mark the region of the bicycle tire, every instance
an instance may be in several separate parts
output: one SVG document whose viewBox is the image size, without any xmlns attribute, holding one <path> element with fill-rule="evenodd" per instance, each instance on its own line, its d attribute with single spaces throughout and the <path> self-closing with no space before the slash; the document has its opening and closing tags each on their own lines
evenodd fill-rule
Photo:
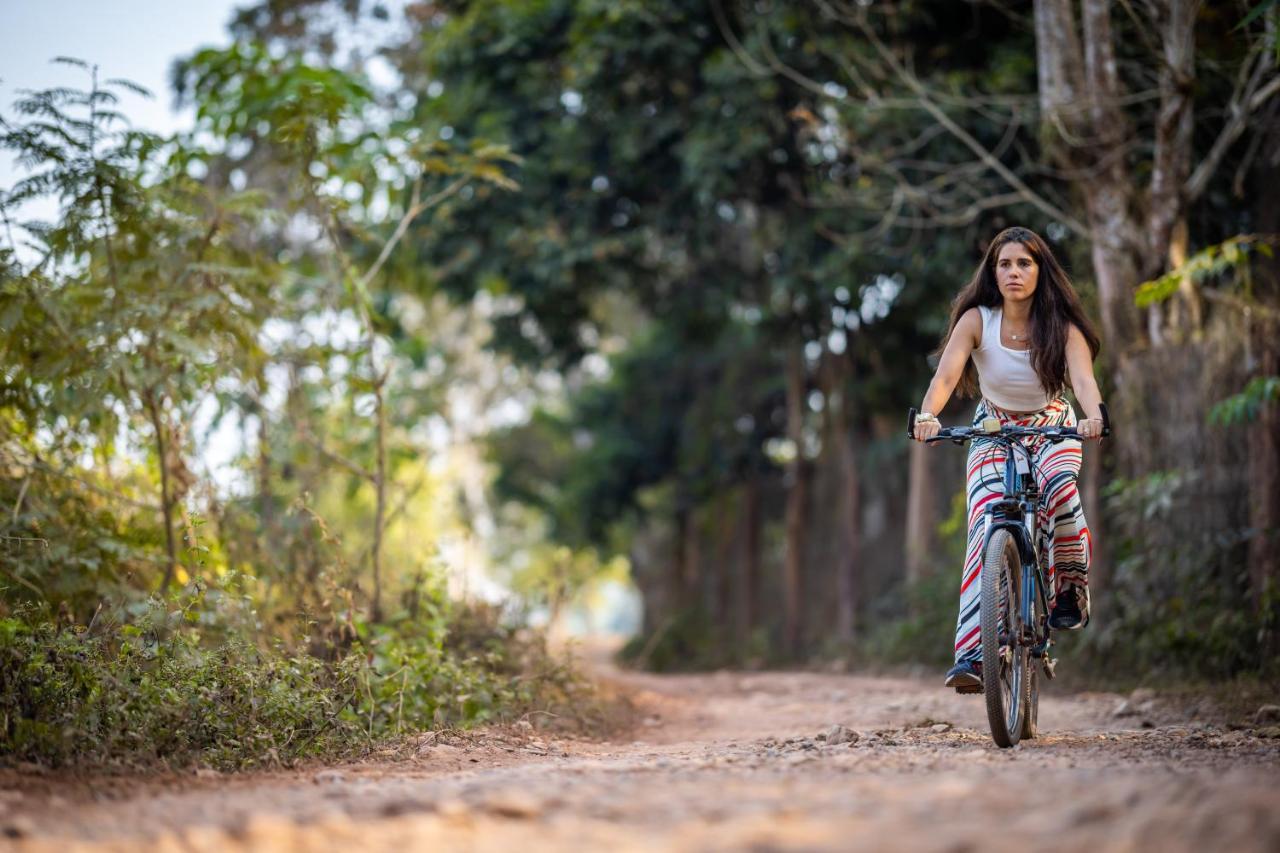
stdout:
<svg viewBox="0 0 1280 853">
<path fill-rule="evenodd" d="M 1005 643 L 1001 642 L 1001 618 L 1007 616 L 1013 626 L 1017 625 L 1018 592 L 1021 585 L 1021 561 L 1015 540 L 1008 530 L 1000 529 L 992 535 L 985 552 L 981 584 L 980 622 L 984 689 L 989 724 L 994 742 L 1001 748 L 1016 747 L 1022 733 L 1025 708 L 1024 699 L 1028 655 L 1026 646 L 1018 641 L 1017 629 L 1005 630 Z"/>
<path fill-rule="evenodd" d="M 1021 739 L 1026 740 L 1038 738 L 1038 711 L 1039 689 L 1041 679 L 1039 671 L 1042 661 L 1028 659 L 1025 681 L 1023 722 L 1021 730 Z M 1047 630 L 1045 613 L 1042 600 L 1036 588 L 1038 583 L 1030 573 L 1024 572 L 1024 584 L 1029 577 L 1031 581 L 1031 591 L 1030 624 L 1036 627 L 1036 631 Z"/>
</svg>

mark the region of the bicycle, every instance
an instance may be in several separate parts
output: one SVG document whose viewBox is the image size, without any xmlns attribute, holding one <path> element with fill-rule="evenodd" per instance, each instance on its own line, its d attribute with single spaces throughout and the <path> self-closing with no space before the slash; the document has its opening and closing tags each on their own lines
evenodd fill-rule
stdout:
<svg viewBox="0 0 1280 853">
<path fill-rule="evenodd" d="M 1034 474 L 1035 454 L 1020 439 L 1037 436 L 1052 442 L 1083 438 L 1074 427 L 1004 425 L 992 416 L 976 427 L 945 428 L 925 443 L 985 441 L 1004 447 L 1003 496 L 985 509 L 980 605 L 980 635 L 983 686 L 959 690 L 968 693 L 984 692 L 992 739 L 1001 748 L 1015 747 L 1022 738 L 1033 739 L 1038 735 L 1039 663 L 1048 681 L 1054 679 L 1056 662 L 1049 654 L 1053 639 L 1049 621 L 1047 574 L 1051 562 L 1052 532 L 1040 522 L 1041 497 Z M 1101 405 L 1102 437 L 1110 436 L 1110 419 L 1106 408 Z M 908 419 L 908 437 L 913 438 L 917 409 L 911 408 Z"/>
</svg>

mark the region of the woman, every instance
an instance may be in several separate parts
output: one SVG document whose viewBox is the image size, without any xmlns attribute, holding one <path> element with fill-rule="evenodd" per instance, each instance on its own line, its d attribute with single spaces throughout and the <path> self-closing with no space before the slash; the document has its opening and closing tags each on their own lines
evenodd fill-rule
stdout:
<svg viewBox="0 0 1280 853">
<path fill-rule="evenodd" d="M 955 299 L 940 361 L 915 421 L 914 439 L 923 442 L 941 430 L 935 414 L 943 409 L 956 387 L 966 396 L 982 393 L 973 424 L 990 417 L 1018 425 L 1075 425 L 1081 435 L 1092 440 L 1102 437 L 1101 398 L 1092 370 L 1100 343 L 1067 276 L 1043 240 L 1028 228 L 1012 227 L 996 235 L 970 282 Z M 1055 444 L 1042 440 L 1033 443 L 1038 485 L 1053 533 L 1048 587 L 1055 591 L 1049 624 L 1058 629 L 1082 628 L 1088 621 L 1087 575 L 1092 546 L 1076 484 L 1081 462 L 1081 442 L 1070 440 Z M 953 668 L 947 672 L 945 686 L 970 690 L 981 685 L 979 598 L 985 505 L 1002 495 L 1003 449 L 980 441 L 971 444 L 968 457 L 968 544 L 962 579 Z M 1078 422 L 1065 393 L 1068 380 L 1087 418 Z"/>
</svg>

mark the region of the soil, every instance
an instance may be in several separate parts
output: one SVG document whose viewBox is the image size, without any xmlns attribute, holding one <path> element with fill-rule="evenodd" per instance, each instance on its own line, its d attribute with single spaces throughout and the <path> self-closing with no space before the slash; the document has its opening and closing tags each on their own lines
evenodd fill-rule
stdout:
<svg viewBox="0 0 1280 853">
<path fill-rule="evenodd" d="M 719 673 L 697 675 L 614 674 L 640 711 L 635 727 L 607 741 L 554 736 L 526 724 L 463 734 L 427 733 L 410 740 L 410 749 L 336 766 L 226 776 L 207 770 L 171 777 L 67 779 L 30 768 L 0 774 L 0 846 L 22 851 L 387 850 L 431 849 L 494 850 L 892 850 L 952 851 L 1006 849 L 1117 851 L 1280 850 L 1280 707 L 1230 725 L 1208 716 L 1209 703 L 1098 693 L 1056 695 L 1051 684 L 1040 706 L 1041 737 L 1006 751 L 992 745 L 980 697 L 958 697 L 932 680 L 809 673 Z"/>
</svg>

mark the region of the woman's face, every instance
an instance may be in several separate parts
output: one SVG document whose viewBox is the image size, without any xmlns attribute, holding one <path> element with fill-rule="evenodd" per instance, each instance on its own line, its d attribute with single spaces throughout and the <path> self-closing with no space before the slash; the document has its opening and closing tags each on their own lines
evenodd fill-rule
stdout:
<svg viewBox="0 0 1280 853">
<path fill-rule="evenodd" d="M 997 285 L 1004 300 L 1018 302 L 1031 299 L 1036 289 L 1038 277 L 1038 265 L 1027 248 L 1021 243 L 1014 241 L 1003 246 L 998 253 L 995 264 Z"/>
</svg>

